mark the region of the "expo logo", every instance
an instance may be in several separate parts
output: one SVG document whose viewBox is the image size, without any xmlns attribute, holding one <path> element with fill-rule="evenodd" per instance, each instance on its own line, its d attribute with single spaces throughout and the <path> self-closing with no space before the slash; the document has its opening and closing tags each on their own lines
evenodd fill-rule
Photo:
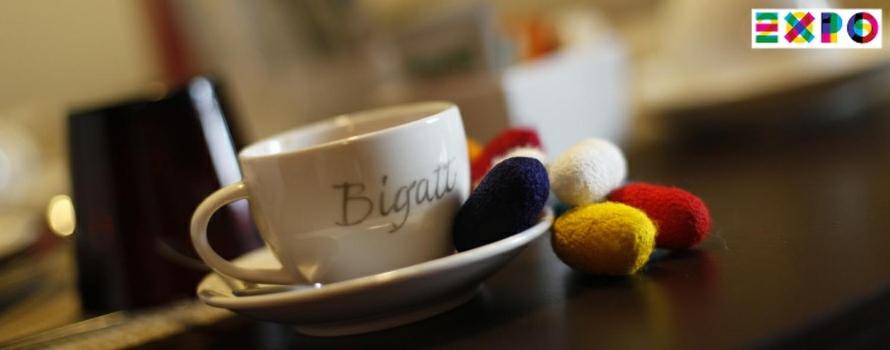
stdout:
<svg viewBox="0 0 890 350">
<path fill-rule="evenodd" d="M 878 9 L 752 9 L 752 48 L 758 49 L 781 48 L 882 48 L 880 29 L 882 25 L 882 10 Z"/>
</svg>

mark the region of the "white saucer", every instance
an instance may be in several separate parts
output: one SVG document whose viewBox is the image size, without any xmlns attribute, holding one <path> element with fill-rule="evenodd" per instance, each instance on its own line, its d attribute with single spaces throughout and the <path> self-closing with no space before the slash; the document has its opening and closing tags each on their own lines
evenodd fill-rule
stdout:
<svg viewBox="0 0 890 350">
<path fill-rule="evenodd" d="M 302 333 L 318 336 L 337 336 L 377 331 L 418 321 L 452 309 L 471 299 L 483 281 L 503 266 L 531 241 L 547 232 L 553 221 L 552 209 L 546 208 L 538 224 L 520 233 L 487 245 L 441 258 L 383 273 L 330 284 L 318 287 L 305 287 L 259 295 L 237 296 L 233 294 L 231 279 L 211 273 L 200 282 L 197 291 L 199 298 L 209 305 L 223 308 L 262 320 L 293 324 Z M 266 247 L 247 254 L 234 261 L 240 266 L 270 268 L 280 266 Z"/>
</svg>

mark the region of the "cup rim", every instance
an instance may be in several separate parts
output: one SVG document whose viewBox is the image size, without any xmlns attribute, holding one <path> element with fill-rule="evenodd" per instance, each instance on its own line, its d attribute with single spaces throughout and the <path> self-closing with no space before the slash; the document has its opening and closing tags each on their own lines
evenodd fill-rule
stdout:
<svg viewBox="0 0 890 350">
<path fill-rule="evenodd" d="M 341 146 L 365 140 L 400 129 L 423 123 L 429 123 L 441 117 L 448 112 L 457 109 L 457 105 L 448 101 L 427 101 L 386 106 L 341 114 L 287 130 L 251 143 L 238 152 L 238 159 L 261 159 L 302 153 Z M 402 123 L 382 128 L 357 135 L 332 140 L 308 146 L 278 151 L 258 150 L 268 143 L 296 134 L 318 130 L 345 123 L 365 122 L 380 119 L 388 118 L 392 115 L 406 112 L 412 110 L 419 110 L 423 112 L 415 119 Z"/>
</svg>

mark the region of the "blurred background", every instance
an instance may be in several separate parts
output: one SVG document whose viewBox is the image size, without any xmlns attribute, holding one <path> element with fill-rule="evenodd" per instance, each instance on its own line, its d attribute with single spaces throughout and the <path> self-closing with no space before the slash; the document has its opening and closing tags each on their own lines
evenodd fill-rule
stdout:
<svg viewBox="0 0 890 350">
<path fill-rule="evenodd" d="M 229 123 L 239 126 L 237 145 L 337 114 L 401 102 L 436 99 L 456 101 L 462 111 L 468 135 L 483 143 L 508 126 L 525 126 L 537 129 L 548 152 L 553 156 L 586 135 L 608 138 L 629 148 L 675 144 L 733 144 L 739 147 L 791 137 L 801 130 L 832 128 L 869 115 L 869 110 L 886 102 L 890 74 L 887 50 L 750 50 L 750 8 L 779 7 L 885 7 L 890 1 L 733 1 L 705 2 L 694 0 L 300 0 L 217 1 L 213 0 L 31 0 L 0 3 L 0 272 L 0 341 L 12 339 L 113 309 L 88 310 L 79 300 L 70 237 L 76 226 L 71 201 L 71 154 L 67 125 L 71 114 L 133 100 L 166 96 L 201 75 L 208 77 L 224 96 Z M 37 305 L 53 305 L 54 317 L 29 313 Z"/>
</svg>

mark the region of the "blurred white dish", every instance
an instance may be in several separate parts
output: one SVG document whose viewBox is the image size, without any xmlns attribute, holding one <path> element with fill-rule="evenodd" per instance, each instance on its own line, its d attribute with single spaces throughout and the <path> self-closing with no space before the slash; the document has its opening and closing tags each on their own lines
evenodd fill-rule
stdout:
<svg viewBox="0 0 890 350">
<path fill-rule="evenodd" d="M 4 214 L 0 214 L 0 243 L 0 260 L 13 255 L 33 245 L 37 240 L 39 233 L 34 216 L 19 212 L 12 212 Z"/>
<path fill-rule="evenodd" d="M 214 272 L 202 280 L 197 289 L 198 296 L 205 303 L 259 319 L 296 325 L 297 331 L 314 336 L 336 336 L 370 332 L 394 327 L 418 321 L 452 309 L 471 299 L 483 281 L 503 266 L 527 244 L 547 231 L 554 220 L 552 211 L 548 208 L 544 212 L 539 223 L 524 231 L 485 246 L 384 273 L 318 286 L 295 286 L 289 290 L 282 290 L 280 286 L 260 285 L 257 290 L 269 288 L 270 293 L 244 296 L 236 296 L 230 279 L 224 279 Z M 275 268 L 279 265 L 268 249 L 262 248 L 236 259 L 235 263 L 245 267 Z"/>
<path fill-rule="evenodd" d="M 751 50 L 751 8 L 819 8 L 842 7 L 834 1 L 818 1 L 804 2 L 785 0 L 733 0 L 705 7 L 697 0 L 676 0 L 668 3 L 658 14 L 658 20 L 652 24 L 654 29 L 670 30 L 670 35 L 653 41 L 651 54 L 636 65 L 635 84 L 638 88 L 638 103 L 641 115 L 654 115 L 683 111 L 689 111 L 742 101 L 771 98 L 794 91 L 818 88 L 820 84 L 851 77 L 888 64 L 888 57 L 883 50 Z M 777 106 L 784 106 L 786 111 L 794 111 L 793 101 L 782 101 L 780 96 Z M 867 103 L 870 99 L 864 98 L 858 102 Z M 809 101 L 822 98 L 809 96 Z M 714 115 L 709 117 L 720 118 L 724 116 Z"/>
<path fill-rule="evenodd" d="M 7 208 L 19 207 L 28 202 L 31 188 L 35 187 L 35 180 L 40 178 L 40 170 L 41 160 L 38 147 L 31 134 L 22 126 L 12 121 L 4 120 L 7 114 L 0 114 L 0 210 Z"/>
<path fill-rule="evenodd" d="M 727 65 L 721 68 L 701 65 L 694 69 L 687 66 L 680 66 L 664 60 L 650 60 L 642 64 L 639 78 L 641 110 L 645 114 L 656 114 L 681 110 L 688 110 L 752 99 L 811 88 L 830 81 L 847 78 L 886 66 L 890 62 L 884 54 L 867 50 L 832 51 L 827 50 L 803 50 L 808 55 L 785 55 L 769 62 L 754 60 L 748 64 Z M 769 54 L 768 50 L 761 50 L 757 54 Z"/>
<path fill-rule="evenodd" d="M 548 154 L 554 157 L 562 153 L 577 141 L 587 137 L 601 137 L 617 143 L 623 141 L 630 118 L 630 108 L 628 58 L 623 42 L 616 37 L 603 35 L 531 62 L 511 66 L 503 71 L 502 84 L 512 126 L 528 126 L 536 129 Z"/>
</svg>

